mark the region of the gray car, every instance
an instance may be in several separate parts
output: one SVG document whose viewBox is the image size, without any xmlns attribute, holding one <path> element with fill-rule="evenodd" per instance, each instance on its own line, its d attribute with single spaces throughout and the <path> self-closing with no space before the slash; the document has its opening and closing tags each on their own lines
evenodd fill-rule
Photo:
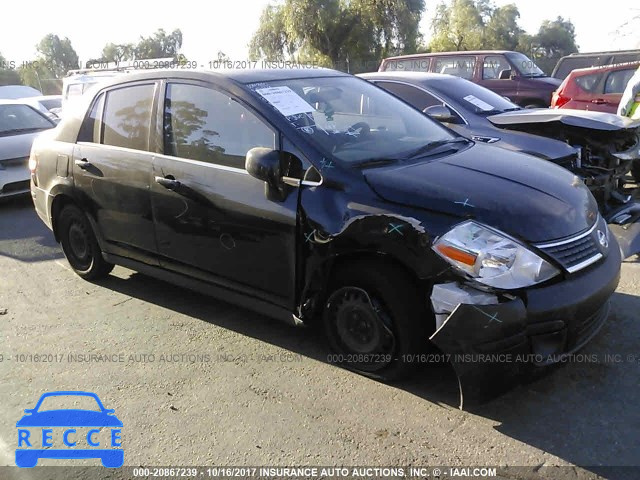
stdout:
<svg viewBox="0 0 640 480">
<path fill-rule="evenodd" d="M 55 123 L 37 110 L 23 102 L 10 100 L 0 100 L 0 199 L 20 194 L 28 193 L 30 188 L 30 175 L 28 163 L 31 148 L 34 138 L 43 131 L 55 127 Z"/>
</svg>

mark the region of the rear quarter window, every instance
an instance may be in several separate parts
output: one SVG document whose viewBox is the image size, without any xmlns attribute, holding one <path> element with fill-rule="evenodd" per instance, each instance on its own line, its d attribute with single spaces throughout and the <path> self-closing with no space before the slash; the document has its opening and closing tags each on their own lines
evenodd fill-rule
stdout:
<svg viewBox="0 0 640 480">
<path fill-rule="evenodd" d="M 604 91 L 605 94 L 622 94 L 624 91 L 629 81 L 637 69 L 628 69 L 626 70 L 620 70 L 609 73 L 605 82 Z"/>
<path fill-rule="evenodd" d="M 460 56 L 443 57 L 437 57 L 435 60 L 434 72 L 444 74 L 449 74 L 470 80 L 473 79 L 475 67 L 476 58 L 472 56 Z"/>
<path fill-rule="evenodd" d="M 429 56 L 424 58 L 415 58 L 399 60 L 391 60 L 384 64 L 384 71 L 418 71 L 429 72 L 430 60 Z"/>
</svg>

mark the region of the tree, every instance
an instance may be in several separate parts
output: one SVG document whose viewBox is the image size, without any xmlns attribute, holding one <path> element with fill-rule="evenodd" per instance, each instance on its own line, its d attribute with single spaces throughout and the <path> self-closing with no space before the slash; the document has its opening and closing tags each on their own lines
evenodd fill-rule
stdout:
<svg viewBox="0 0 640 480">
<path fill-rule="evenodd" d="M 56 78 L 61 78 L 66 74 L 68 70 L 79 68 L 79 59 L 68 38 L 60 39 L 57 35 L 49 34 L 42 39 L 36 47 L 39 54 L 37 61 L 39 63 L 43 63 L 45 68 Z"/>
<path fill-rule="evenodd" d="M 101 61 L 106 62 L 120 62 L 134 59 L 135 51 L 135 46 L 131 43 L 123 44 L 119 44 L 109 43 L 103 48 L 101 56 Z"/>
<path fill-rule="evenodd" d="M 534 59 L 540 68 L 549 74 L 553 69 L 559 59 L 563 56 L 578 52 L 578 47 L 575 41 L 575 28 L 572 22 L 559 16 L 553 21 L 545 20 L 541 25 L 537 34 L 532 37 L 527 39 L 529 44 L 529 53 L 534 52 Z M 520 42 L 523 49 L 527 47 L 527 42 Z"/>
<path fill-rule="evenodd" d="M 478 4 L 472 0 L 453 0 L 450 5 L 442 3 L 437 6 L 432 26 L 433 35 L 430 46 L 432 51 L 454 51 L 483 49 L 484 45 L 484 20 Z"/>
<path fill-rule="evenodd" d="M 498 8 L 488 0 L 453 0 L 450 5 L 442 3 L 437 6 L 436 13 L 432 24 L 433 36 L 430 46 L 432 51 L 455 51 L 488 49 L 513 50 L 517 48 L 520 37 L 524 32 L 518 24 L 519 12 L 515 4 L 509 4 Z"/>
<path fill-rule="evenodd" d="M 493 9 L 489 20 L 486 25 L 484 48 L 493 49 L 516 50 L 519 44 L 520 37 L 526 32 L 518 25 L 518 20 L 520 16 L 517 6 L 514 4 L 509 4 L 498 8 Z"/>
<path fill-rule="evenodd" d="M 134 49 L 135 59 L 167 58 L 169 57 L 176 58 L 182 45 L 183 36 L 181 30 L 177 29 L 168 34 L 162 29 L 158 29 L 155 33 L 148 37 L 141 37 Z"/>
<path fill-rule="evenodd" d="M 363 70 L 368 63 L 385 55 L 415 52 L 421 39 L 418 29 L 420 18 L 424 9 L 424 0 L 384 0 L 373 2 L 369 0 L 285 0 L 283 4 L 267 6 L 262 12 L 260 26 L 253 36 L 250 45 L 250 55 L 251 59 L 281 60 L 290 59 L 302 62 L 315 62 L 322 65 L 333 66 L 348 63 L 354 67 L 351 71 Z"/>
</svg>

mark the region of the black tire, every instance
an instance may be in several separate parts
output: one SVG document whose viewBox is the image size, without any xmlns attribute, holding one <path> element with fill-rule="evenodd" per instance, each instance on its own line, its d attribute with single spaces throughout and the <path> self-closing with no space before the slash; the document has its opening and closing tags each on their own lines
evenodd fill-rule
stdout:
<svg viewBox="0 0 640 480">
<path fill-rule="evenodd" d="M 336 363 L 370 377 L 385 381 L 395 381 L 409 376 L 418 365 L 416 354 L 427 352 L 430 326 L 429 317 L 424 301 L 426 295 L 421 295 L 416 286 L 398 266 L 363 261 L 349 264 L 347 268 L 340 268 L 335 272 L 323 313 L 323 324 L 326 337 L 335 355 L 330 357 Z"/>
<path fill-rule="evenodd" d="M 76 205 L 67 205 L 61 211 L 57 220 L 57 229 L 61 245 L 68 262 L 76 274 L 87 280 L 95 280 L 107 276 L 115 266 L 105 261 L 91 226 L 84 213 Z"/>
<path fill-rule="evenodd" d="M 631 172 L 634 179 L 635 179 L 636 183 L 640 185 L 640 160 L 634 160 L 632 164 Z"/>
</svg>

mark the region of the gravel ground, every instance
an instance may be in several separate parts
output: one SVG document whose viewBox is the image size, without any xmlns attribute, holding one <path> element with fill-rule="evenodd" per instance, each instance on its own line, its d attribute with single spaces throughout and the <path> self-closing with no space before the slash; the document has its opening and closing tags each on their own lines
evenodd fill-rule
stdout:
<svg viewBox="0 0 640 480">
<path fill-rule="evenodd" d="M 126 465 L 305 465 L 326 466 L 347 465 L 564 466 L 562 470 L 539 469 L 533 478 L 592 478 L 597 472 L 608 478 L 638 478 L 640 470 L 600 470 L 597 466 L 631 466 L 640 464 L 640 396 L 640 262 L 634 258 L 624 263 L 621 284 L 612 299 L 612 316 L 601 332 L 581 353 L 598 357 L 598 361 L 569 363 L 546 376 L 469 412 L 457 410 L 457 382 L 447 365 L 427 366 L 414 380 L 390 386 L 338 368 L 328 361 L 326 347 L 312 329 L 296 329 L 226 303 L 117 267 L 108 279 L 92 285 L 71 273 L 57 244 L 35 213 L 28 198 L 0 204 L 0 356 L 0 465 L 14 465 L 16 423 L 25 408 L 32 408 L 42 393 L 54 390 L 95 391 L 122 421 Z M 99 465 L 99 460 L 41 460 L 39 465 Z M 33 478 L 38 468 L 27 471 L 4 468 L 0 477 Z M 115 361 L 103 362 L 89 355 L 108 355 Z M 527 477 L 524 473 L 512 472 L 508 478 Z M 36 353 L 52 361 L 35 361 Z"/>
</svg>

